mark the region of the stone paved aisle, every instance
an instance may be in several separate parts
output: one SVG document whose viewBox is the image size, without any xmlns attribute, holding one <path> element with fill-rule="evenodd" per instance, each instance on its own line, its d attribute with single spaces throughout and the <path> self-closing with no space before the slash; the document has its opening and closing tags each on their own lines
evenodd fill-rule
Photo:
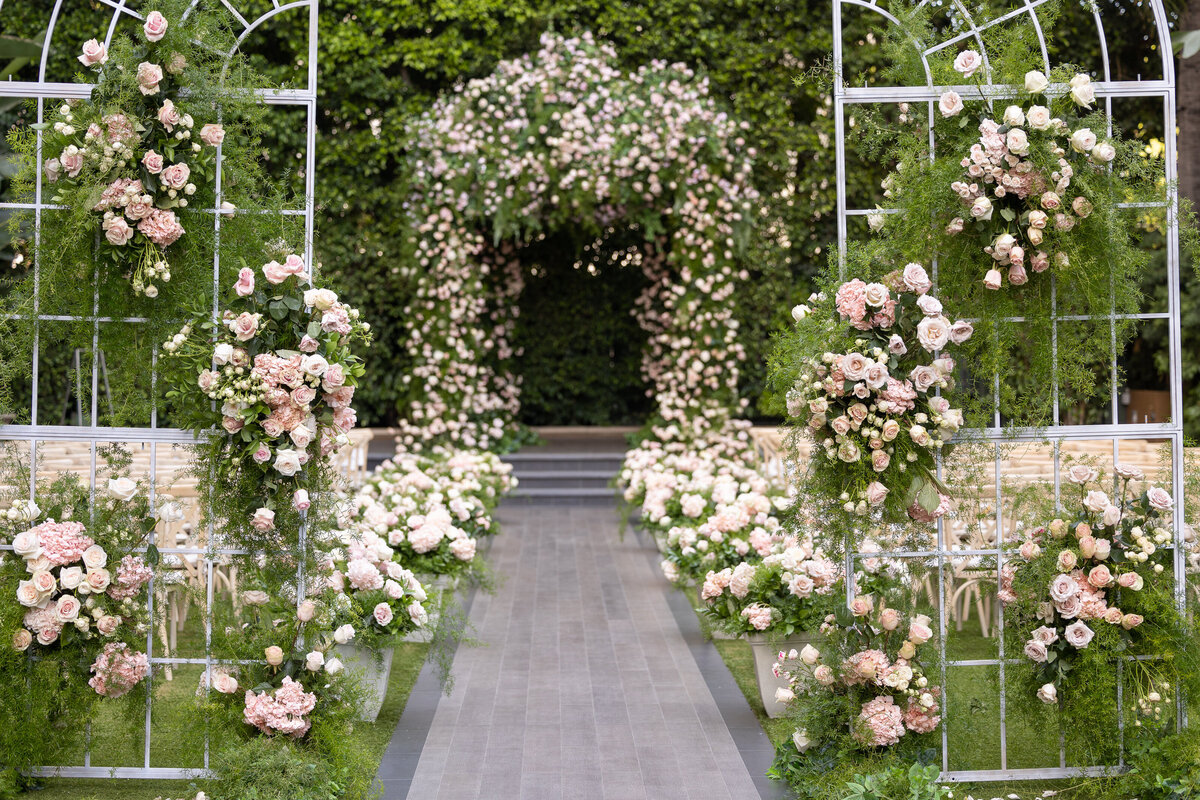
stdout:
<svg viewBox="0 0 1200 800">
<path fill-rule="evenodd" d="M 502 582 L 493 596 L 477 592 L 470 617 L 483 647 L 460 647 L 454 660 L 454 693 L 439 700 L 411 782 L 387 780 L 397 753 L 395 740 L 379 772 L 389 799 L 427 800 L 758 800 L 760 795 L 668 606 L 666 585 L 632 532 L 620 539 L 618 514 L 613 507 L 535 505 L 503 507 L 500 516 L 502 532 L 487 557 Z"/>
</svg>

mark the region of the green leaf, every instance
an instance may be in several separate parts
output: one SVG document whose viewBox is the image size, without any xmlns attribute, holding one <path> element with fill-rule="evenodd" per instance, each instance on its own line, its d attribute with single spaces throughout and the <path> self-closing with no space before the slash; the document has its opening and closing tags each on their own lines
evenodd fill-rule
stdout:
<svg viewBox="0 0 1200 800">
<path fill-rule="evenodd" d="M 145 555 L 145 561 L 152 567 L 157 566 L 161 561 L 161 555 L 156 545 L 153 542 L 148 545 Z"/>
<path fill-rule="evenodd" d="M 1200 30 L 1193 31 L 1180 31 L 1172 33 L 1171 39 L 1173 50 L 1179 55 L 1181 59 L 1186 59 L 1190 58 L 1200 51 Z"/>
<path fill-rule="evenodd" d="M 1016 215 L 1013 210 L 1006 208 L 1002 208 L 1000 211 L 1001 216 L 1007 221 L 1011 222 L 1016 219 Z"/>
<path fill-rule="evenodd" d="M 926 481 L 920 491 L 918 498 L 918 502 L 921 508 L 930 513 L 936 511 L 940 502 L 940 498 L 936 488 L 932 482 Z"/>
</svg>

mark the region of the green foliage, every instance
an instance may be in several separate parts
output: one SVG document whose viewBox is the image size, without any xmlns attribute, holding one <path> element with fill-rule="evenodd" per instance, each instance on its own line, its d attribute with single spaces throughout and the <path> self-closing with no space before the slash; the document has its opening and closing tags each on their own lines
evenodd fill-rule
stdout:
<svg viewBox="0 0 1200 800">
<path fill-rule="evenodd" d="M 846 793 L 841 800 L 938 800 L 953 796 L 949 788 L 938 783 L 939 769 L 935 765 L 923 766 L 914 763 L 906 769 L 902 766 L 894 766 L 887 770 L 865 775 L 856 775 L 846 786 Z"/>
<path fill-rule="evenodd" d="M 339 764 L 326 757 L 289 743 L 255 737 L 217 751 L 212 758 L 212 767 L 220 777 L 210 782 L 205 790 L 213 800 L 328 800 L 351 797 L 348 791 L 355 781 L 351 764 Z"/>
</svg>

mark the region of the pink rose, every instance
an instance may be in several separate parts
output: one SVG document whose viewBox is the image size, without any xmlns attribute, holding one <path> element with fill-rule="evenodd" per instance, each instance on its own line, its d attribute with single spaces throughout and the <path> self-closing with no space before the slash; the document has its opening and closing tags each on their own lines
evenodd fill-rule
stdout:
<svg viewBox="0 0 1200 800">
<path fill-rule="evenodd" d="M 306 266 L 303 258 L 296 254 L 289 254 L 285 259 L 284 266 L 292 275 L 303 275 L 306 271 Z"/>
<path fill-rule="evenodd" d="M 872 596 L 868 595 L 864 596 L 857 596 L 850 603 L 849 608 L 854 616 L 864 617 L 870 614 L 874 607 L 874 601 Z"/>
<path fill-rule="evenodd" d="M 1151 508 L 1161 512 L 1169 512 L 1173 510 L 1173 500 L 1169 493 L 1160 487 L 1151 487 L 1146 494 L 1147 500 Z"/>
<path fill-rule="evenodd" d="M 381 602 L 374 607 L 373 616 L 376 622 L 381 626 L 387 626 L 393 620 L 394 616 L 393 612 L 389 604 L 385 602 Z"/>
<path fill-rule="evenodd" d="M 254 513 L 252 517 L 251 523 L 254 528 L 261 532 L 270 530 L 275 527 L 274 518 L 275 520 L 275 512 L 265 507 L 260 507 Z"/>
<path fill-rule="evenodd" d="M 120 623 L 120 619 L 114 616 L 106 615 L 98 619 L 96 623 L 97 630 L 103 635 L 110 636 L 115 633 Z"/>
<path fill-rule="evenodd" d="M 257 450 L 253 453 L 252 457 L 255 462 L 260 464 L 265 463 L 271 459 L 271 450 L 264 444 L 260 444 Z"/>
<path fill-rule="evenodd" d="M 138 83 L 140 92 L 147 97 L 159 93 L 159 85 L 163 77 L 163 72 L 160 66 L 146 62 L 143 62 L 138 65 L 136 78 Z"/>
<path fill-rule="evenodd" d="M 291 394 L 292 402 L 301 407 L 307 406 L 315 399 L 316 393 L 315 389 L 307 385 L 301 385 L 293 390 Z"/>
<path fill-rule="evenodd" d="M 178 163 L 165 168 L 161 174 L 161 182 L 169 189 L 182 190 L 187 183 L 190 176 L 190 169 L 188 165 L 184 163 Z"/>
<path fill-rule="evenodd" d="M 237 295 L 241 297 L 246 297 L 253 293 L 255 286 L 255 279 L 253 270 L 247 267 L 243 267 L 239 272 L 238 280 L 234 288 Z"/>
<path fill-rule="evenodd" d="M 173 131 L 174 127 L 180 123 L 182 117 L 172 100 L 166 98 L 157 113 L 157 117 L 160 122 L 168 132 Z"/>
<path fill-rule="evenodd" d="M 1077 621 L 1066 627 L 1063 637 L 1067 642 L 1077 649 L 1085 649 L 1091 641 L 1094 636 L 1094 631 L 1082 621 Z"/>
<path fill-rule="evenodd" d="M 297 617 L 300 622 L 309 622 L 315 617 L 316 607 L 314 603 L 310 600 L 305 600 L 297 607 Z"/>
<path fill-rule="evenodd" d="M 219 146 L 223 141 L 225 134 L 223 127 L 219 124 L 206 124 L 201 129 L 199 135 L 202 142 L 207 145 L 212 146 Z"/>
<path fill-rule="evenodd" d="M 319 341 L 306 334 L 302 339 L 299 346 L 300 352 L 308 353 L 312 353 L 319 349 L 320 344 Z"/>
<path fill-rule="evenodd" d="M 84 43 L 81 55 L 77 57 L 78 61 L 85 66 L 90 67 L 103 65 L 108 60 L 108 54 L 105 46 L 96 39 L 93 38 Z"/>
<path fill-rule="evenodd" d="M 977 51 L 968 49 L 959 53 L 954 62 L 954 69 L 961 73 L 966 78 L 970 78 L 982 65 L 982 59 L 980 55 Z"/>
<path fill-rule="evenodd" d="M 1113 607 L 1109 607 L 1105 612 L 1103 616 L 1104 621 L 1113 625 L 1119 625 L 1122 623 L 1124 615 L 1119 608 Z"/>
<path fill-rule="evenodd" d="M 1093 586 L 1097 588 L 1103 588 L 1112 582 L 1112 576 L 1108 567 L 1104 565 L 1099 565 L 1091 569 L 1088 575 L 1088 582 Z"/>
<path fill-rule="evenodd" d="M 168 27 L 168 23 L 165 17 L 158 10 L 149 12 L 146 18 L 143 27 L 143 31 L 147 40 L 153 42 L 158 42 L 164 37 Z"/>
<path fill-rule="evenodd" d="M 875 472 L 882 472 L 886 470 L 890 464 L 890 456 L 885 450 L 875 450 L 872 454 L 871 459 L 872 463 L 872 467 Z"/>
<path fill-rule="evenodd" d="M 1074 552 L 1069 550 L 1064 550 L 1059 553 L 1056 563 L 1058 570 L 1065 573 L 1075 568 L 1077 562 L 1077 558 Z"/>
<path fill-rule="evenodd" d="M 990 269 L 986 274 L 984 280 L 985 287 L 992 290 L 998 290 L 1002 284 L 1002 276 L 998 269 Z"/>
<path fill-rule="evenodd" d="M 1127 630 L 1131 630 L 1141 624 L 1144 620 L 1143 616 L 1136 614 L 1127 614 L 1122 618 L 1121 625 Z"/>
<path fill-rule="evenodd" d="M 107 226 L 105 230 L 106 241 L 115 246 L 124 246 L 131 240 L 135 232 L 134 228 L 122 217 L 115 217 Z"/>
<path fill-rule="evenodd" d="M 873 481 L 868 486 L 866 492 L 866 498 L 869 505 L 873 506 L 877 506 L 883 502 L 889 492 L 888 488 L 878 481 Z"/>
<path fill-rule="evenodd" d="M 1047 658 L 1047 648 L 1045 644 L 1040 641 L 1033 639 L 1026 643 L 1024 649 L 1024 653 L 1028 658 L 1036 663 L 1044 663 Z"/>
<path fill-rule="evenodd" d="M 73 146 L 70 146 L 61 153 L 59 161 L 62 170 L 66 171 L 70 177 L 77 177 L 83 166 L 83 154 Z"/>
<path fill-rule="evenodd" d="M 291 277 L 292 273 L 284 266 L 275 261 L 272 261 L 262 267 L 263 272 L 268 282 L 275 285 L 279 284 Z"/>
<path fill-rule="evenodd" d="M 293 499 L 293 507 L 300 511 L 304 511 L 311 507 L 308 491 L 305 489 L 299 489 L 294 492 Z"/>
<path fill-rule="evenodd" d="M 229 323 L 229 327 L 239 341 L 248 341 L 254 337 L 258 329 L 258 321 L 255 315 L 246 312 L 242 312 Z"/>
<path fill-rule="evenodd" d="M 1012 285 L 1017 286 L 1024 285 L 1028 281 L 1027 273 L 1022 265 L 1014 263 L 1009 267 L 1008 276 L 1009 281 Z"/>
<path fill-rule="evenodd" d="M 148 195 L 143 195 L 137 197 L 129 202 L 125 208 L 125 215 L 129 218 L 135 220 L 140 220 L 145 218 L 152 214 L 155 209 Z"/>
<path fill-rule="evenodd" d="M 222 418 L 222 426 L 224 430 L 230 434 L 235 434 L 241 431 L 245 425 L 245 421 L 238 417 L 233 417 L 227 416 Z"/>
<path fill-rule="evenodd" d="M 1035 542 L 1027 541 L 1022 543 L 1019 549 L 1019 553 L 1022 559 L 1026 561 L 1031 561 L 1037 557 L 1041 552 L 1041 548 Z"/>
<path fill-rule="evenodd" d="M 47 180 L 52 183 L 57 182 L 61 176 L 62 166 L 58 158 L 52 158 L 44 162 L 44 169 Z"/>
<path fill-rule="evenodd" d="M 334 391 L 344 385 L 345 381 L 344 368 L 339 364 L 331 364 L 322 377 L 322 386 L 326 392 L 330 392 Z"/>
<path fill-rule="evenodd" d="M 164 169 L 164 157 L 153 150 L 149 150 L 144 155 L 141 162 L 146 168 L 149 173 L 157 175 Z"/>
<path fill-rule="evenodd" d="M 890 608 L 885 608 L 880 613 L 879 622 L 882 629 L 886 631 L 892 631 L 899 627 L 900 621 L 900 614 L 896 609 Z"/>
</svg>

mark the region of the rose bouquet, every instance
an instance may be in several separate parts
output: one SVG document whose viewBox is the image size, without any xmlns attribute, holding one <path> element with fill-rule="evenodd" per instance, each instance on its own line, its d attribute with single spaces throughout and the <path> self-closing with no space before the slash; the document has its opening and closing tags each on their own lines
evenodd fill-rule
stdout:
<svg viewBox="0 0 1200 800">
<path fill-rule="evenodd" d="M 204 465 L 220 485 L 232 482 L 240 488 L 231 494 L 243 502 L 243 519 L 267 540 L 276 526 L 276 513 L 308 510 L 310 489 L 320 488 L 320 468 L 305 467 L 314 459 L 322 461 L 347 441 L 346 434 L 357 424 L 352 397 L 365 369 L 354 345 L 370 341 L 369 325 L 359 320 L 358 311 L 340 302 L 335 292 L 314 286 L 302 257 L 289 253 L 282 262 L 271 260 L 257 272 L 242 267 L 219 321 L 200 316 L 163 345 L 170 388 L 167 395 L 184 426 L 200 432 L 219 431 L 209 439 L 211 447 Z"/>
<path fill-rule="evenodd" d="M 1113 143 L 1102 139 L 1073 113 L 1078 108 L 1090 108 L 1096 97 L 1088 75 L 1079 72 L 1070 79 L 1068 96 L 1060 99 L 1046 93 L 1050 83 L 1042 72 L 1032 71 L 1026 75 L 1025 87 L 1031 96 L 1044 95 L 1043 104 L 1008 105 L 998 120 L 985 111 L 978 126 L 979 137 L 961 159 L 962 175 L 949 186 L 962 202 L 962 214 L 948 221 L 945 233 L 952 236 L 975 234 L 992 263 L 983 280 L 987 289 L 1000 289 L 1006 272 L 1009 284 L 1018 286 L 1028 282 L 1027 268 L 1042 273 L 1053 264 L 1064 268 L 1070 259 L 1057 242 L 1088 222 L 1098 200 L 1072 182 L 1077 173 L 1105 171 L 1118 153 Z M 944 118 L 963 112 L 962 99 L 953 90 L 944 94 L 938 104 Z"/>
<path fill-rule="evenodd" d="M 1164 632 L 1183 629 L 1173 602 L 1172 531 L 1173 498 L 1162 488 L 1150 486 L 1136 493 L 1130 485 L 1145 478 L 1138 467 L 1115 466 L 1119 486 L 1116 498 L 1093 487 L 1101 475 L 1087 464 L 1075 464 L 1065 471 L 1069 482 L 1078 488 L 1072 512 L 1026 532 L 1025 539 L 1013 547 L 1014 560 L 1003 569 L 999 595 L 1015 619 L 1010 628 L 1024 638 L 1017 644 L 1034 667 L 1031 688 L 1044 703 L 1055 704 L 1097 678 L 1094 670 L 1107 668 L 1118 657 L 1162 654 Z M 1142 692 L 1141 701 L 1180 668 L 1167 661 L 1129 661 L 1127 671 Z"/>
<path fill-rule="evenodd" d="M 43 131 L 43 151 L 52 155 L 43 164 L 45 179 L 53 188 L 50 203 L 66 203 L 66 193 L 89 192 L 95 227 L 100 231 L 100 255 L 130 280 L 135 293 L 154 299 L 158 294 L 157 284 L 170 282 L 175 246 L 186 233 L 180 213 L 190 202 L 211 203 L 217 151 L 226 135 L 211 106 L 188 95 L 189 84 L 211 77 L 188 61 L 193 47 L 187 32 L 175 30 L 177 23 L 156 10 L 146 14 L 140 37 L 112 54 L 95 38 L 85 43 L 77 61 L 98 74 L 91 101 L 67 101 L 35 128 Z"/>
<path fill-rule="evenodd" d="M 940 393 L 954 388 L 954 360 L 942 352 L 948 345 L 964 343 L 972 334 L 972 325 L 963 321 L 952 322 L 944 315 L 942 305 L 930 292 L 932 284 L 924 268 L 914 263 L 870 283 L 857 278 L 840 284 L 831 298 L 822 292 L 809 298 L 814 307 L 802 306 L 796 310 L 798 344 L 795 361 L 779 371 L 791 383 L 786 395 L 787 412 L 814 440 L 811 471 L 821 476 L 821 485 L 849 514 L 866 515 L 879 508 L 890 518 L 903 511 L 919 522 L 931 522 L 949 510 L 948 490 L 935 478 L 936 454 L 943 452 L 963 423 L 963 415 Z"/>
<path fill-rule="evenodd" d="M 933 637 L 929 618 L 918 614 L 905 623 L 902 613 L 861 595 L 852 602 L 850 609 L 842 608 L 821 626 L 825 637 L 820 647 L 808 645 L 800 652 L 781 653 L 775 672 L 788 680 L 789 689 L 781 690 L 782 699 L 796 704 L 803 742 L 802 752 L 815 755 L 849 746 L 861 750 L 874 751 L 903 743 L 917 747 L 940 723 L 940 688 L 931 685 L 920 658 L 921 647 Z"/>
<path fill-rule="evenodd" d="M 785 638 L 798 631 L 815 630 L 833 605 L 833 593 L 839 584 L 840 570 L 810 539 L 800 542 L 792 535 L 771 549 L 773 550 L 760 563 L 744 562 L 731 569 L 708 573 L 701 589 L 702 613 L 730 634 L 777 633 Z"/>
<path fill-rule="evenodd" d="M 752 491 L 738 494 L 726 501 L 723 495 L 725 487 L 737 488 L 737 484 L 717 482 L 714 493 L 721 499 L 712 514 L 697 525 L 680 524 L 668 530 L 665 542 L 663 569 L 666 576 L 674 582 L 693 582 L 714 571 L 723 575 L 745 560 L 756 560 L 769 554 L 772 547 L 783 538 L 777 507 L 772 496 Z M 698 496 L 684 494 L 682 505 L 686 508 L 689 497 Z"/>
</svg>

